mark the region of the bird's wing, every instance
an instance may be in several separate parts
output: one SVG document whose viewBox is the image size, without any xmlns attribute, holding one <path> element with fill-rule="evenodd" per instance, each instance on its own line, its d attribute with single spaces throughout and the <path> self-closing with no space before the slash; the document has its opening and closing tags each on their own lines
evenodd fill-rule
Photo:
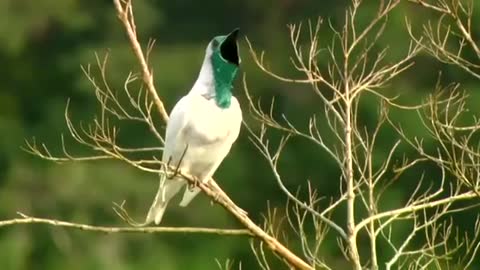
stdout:
<svg viewBox="0 0 480 270">
<path fill-rule="evenodd" d="M 163 162 L 168 162 L 171 156 L 175 154 L 179 142 L 176 139 L 186 124 L 188 115 L 188 101 L 186 97 L 184 97 L 177 102 L 170 115 L 170 119 L 167 125 L 166 135 L 164 149 L 162 158 Z M 184 183 L 181 179 L 173 178 L 175 179 L 166 179 L 166 175 L 161 175 L 158 191 L 150 208 L 146 218 L 145 224 L 149 224 L 153 221 L 158 225 L 161 221 L 162 217 L 170 199 L 180 190 Z"/>
<path fill-rule="evenodd" d="M 175 153 L 178 147 L 178 145 L 182 143 L 178 140 L 179 135 L 188 123 L 188 118 L 190 106 L 189 105 L 189 96 L 183 96 L 177 103 L 174 107 L 170 115 L 170 118 L 168 122 L 166 132 L 164 149 L 162 157 L 162 162 L 167 162 Z"/>
</svg>

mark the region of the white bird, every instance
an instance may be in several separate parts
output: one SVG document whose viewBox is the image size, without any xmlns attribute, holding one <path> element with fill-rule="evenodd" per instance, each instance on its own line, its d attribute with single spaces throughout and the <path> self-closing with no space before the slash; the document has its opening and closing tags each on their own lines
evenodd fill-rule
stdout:
<svg viewBox="0 0 480 270">
<path fill-rule="evenodd" d="M 181 172 L 193 176 L 198 180 L 205 183 L 210 179 L 230 150 L 233 143 L 238 137 L 242 120 L 242 113 L 238 101 L 232 94 L 232 84 L 237 72 L 240 61 L 238 51 L 237 40 L 238 28 L 227 35 L 214 37 L 208 45 L 203 63 L 198 77 L 194 85 L 188 94 L 180 99 L 171 112 L 166 131 L 165 144 L 162 158 L 163 162 L 174 166 L 178 166 Z M 185 191 L 179 206 L 186 207 L 201 189 L 197 187 L 190 188 L 186 180 L 179 175 L 168 180 L 165 175 L 161 175 L 159 189 L 147 215 L 145 225 L 153 221 L 158 225 L 161 221 L 165 210 L 171 198 L 185 186 Z"/>
</svg>

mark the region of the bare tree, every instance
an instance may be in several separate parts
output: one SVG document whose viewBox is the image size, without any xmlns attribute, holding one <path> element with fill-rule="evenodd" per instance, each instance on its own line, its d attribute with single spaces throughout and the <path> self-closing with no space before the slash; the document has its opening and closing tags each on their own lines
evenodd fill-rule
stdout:
<svg viewBox="0 0 480 270">
<path fill-rule="evenodd" d="M 423 35 L 420 37 L 413 33 L 412 25 L 408 25 L 409 32 L 412 38 L 429 53 L 434 57 L 442 62 L 457 66 L 476 78 L 480 80 L 480 44 L 475 38 L 475 27 L 478 23 L 473 16 L 476 2 L 472 0 L 435 0 L 431 1 L 417 0 L 409 0 L 410 2 L 415 3 L 427 10 L 433 11 L 437 16 L 436 21 L 430 21 L 423 26 Z"/>
<path fill-rule="evenodd" d="M 478 216 L 474 235 L 468 235 L 458 230 L 452 217 L 454 213 L 465 211 L 478 205 L 479 174 L 478 158 L 480 153 L 476 139 L 478 120 L 470 127 L 460 126 L 460 119 L 467 111 L 465 103 L 467 97 L 456 84 L 445 88 L 437 84 L 435 93 L 419 104 L 401 105 L 394 93 L 388 93 L 391 81 L 413 65 L 412 59 L 424 48 L 445 62 L 459 65 L 474 76 L 476 65 L 461 54 L 463 46 L 468 43 L 475 52 L 477 48 L 471 36 L 472 5 L 462 5 L 457 0 L 455 8 L 437 7 L 453 17 L 462 33 L 459 51 L 451 52 L 447 50 L 443 41 L 449 37 L 450 32 L 439 38 L 426 26 L 426 38 L 413 39 L 402 58 L 395 60 L 388 59 L 388 49 L 377 50 L 375 46 L 387 27 L 389 14 L 400 4 L 399 0 L 379 1 L 377 11 L 365 26 L 360 23 L 362 1 L 353 0 L 345 15 L 343 26 L 337 29 L 330 23 L 329 28 L 333 33 L 333 40 L 322 47 L 320 35 L 323 23 L 321 19 L 315 23 L 309 22 L 307 28 L 300 25 L 290 25 L 290 39 L 293 46 L 292 66 L 303 74 L 303 78 L 290 78 L 277 74 L 268 67 L 264 53 L 256 53 L 249 41 L 251 53 L 258 67 L 273 78 L 281 81 L 307 86 L 317 95 L 320 111 L 310 118 L 308 126 L 302 127 L 291 122 L 286 114 L 279 119 L 274 117 L 273 102 L 270 110 L 265 112 L 244 85 L 253 115 L 260 124 L 260 129 L 248 128 L 253 142 L 268 162 L 278 185 L 291 203 L 289 222 L 298 235 L 305 255 L 318 268 L 334 269 L 319 253 L 325 238 L 333 234 L 339 239 L 339 247 L 354 269 L 427 269 L 446 269 L 445 267 L 467 267 L 471 265 L 479 247 Z M 278 164 L 284 149 L 293 138 L 310 141 L 316 150 L 327 153 L 342 173 L 338 183 L 339 197 L 329 198 L 327 206 L 319 200 L 321 192 L 308 188 L 309 201 L 302 201 L 297 194 L 287 189 Z M 418 113 L 428 135 L 436 141 L 435 149 L 425 148 L 424 141 L 418 134 L 409 134 L 391 114 L 392 110 Z M 384 209 L 387 191 L 400 181 L 409 186 L 413 180 L 414 185 L 411 196 L 393 208 Z M 365 97 L 376 98 L 378 106 L 378 115 L 374 128 L 360 123 L 359 110 Z M 400 137 L 391 143 L 387 156 L 380 159 L 374 156 L 375 150 L 382 146 L 379 140 L 382 130 L 393 128 Z M 402 175 L 426 162 L 436 170 L 433 177 L 422 175 L 418 179 L 406 181 Z M 269 135 L 274 130 L 282 132 L 285 137 L 276 145 L 272 145 Z M 358 245 L 359 239 L 365 236 L 369 239 L 369 252 L 361 251 Z M 346 208 L 341 214 L 346 220 L 345 227 L 330 217 Z M 418 154 L 399 153 L 400 146 L 410 146 Z M 379 262 L 379 248 L 391 255 Z M 394 233 L 400 226 L 409 232 L 400 237 Z M 470 17 L 464 25 L 459 17 L 458 11 Z M 313 226 L 314 235 L 308 234 L 309 226 Z M 302 41 L 306 31 L 308 42 Z M 422 1 L 416 1 L 426 6 L 433 7 Z M 261 255 L 258 262 L 266 261 Z M 319 183 L 308 183 L 310 187 Z M 308 217 L 313 223 L 306 222 Z"/>
</svg>

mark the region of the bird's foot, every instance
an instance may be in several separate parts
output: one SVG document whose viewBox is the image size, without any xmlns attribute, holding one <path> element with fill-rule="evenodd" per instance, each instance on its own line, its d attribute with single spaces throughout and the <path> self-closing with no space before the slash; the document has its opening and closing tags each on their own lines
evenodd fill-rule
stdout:
<svg viewBox="0 0 480 270">
<path fill-rule="evenodd" d="M 219 193 L 217 193 L 213 196 L 212 200 L 213 202 L 218 203 L 220 201 L 220 197 L 221 197 Z"/>
<path fill-rule="evenodd" d="M 182 175 L 182 172 L 180 168 L 176 168 L 167 178 L 168 180 L 169 178 L 169 180 L 174 178 L 180 175 Z"/>
<path fill-rule="evenodd" d="M 193 181 L 189 181 L 188 187 L 190 191 L 193 191 L 197 186 L 198 188 L 200 184 L 200 182 L 201 184 L 200 179 L 196 178 L 198 177 L 192 176 L 191 180 Z"/>
<path fill-rule="evenodd" d="M 248 216 L 248 212 L 237 206 L 236 209 L 240 214 L 244 216 Z"/>
</svg>

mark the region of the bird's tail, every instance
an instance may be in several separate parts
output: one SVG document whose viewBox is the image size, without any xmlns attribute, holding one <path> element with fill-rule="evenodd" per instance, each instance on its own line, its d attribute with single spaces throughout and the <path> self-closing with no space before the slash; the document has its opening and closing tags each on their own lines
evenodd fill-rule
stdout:
<svg viewBox="0 0 480 270">
<path fill-rule="evenodd" d="M 149 224 L 153 221 L 158 225 L 161 221 L 169 201 L 180 189 L 184 183 L 184 180 L 180 178 L 166 179 L 164 175 L 162 175 L 160 181 L 159 188 L 154 200 L 146 217 L 145 224 Z"/>
<path fill-rule="evenodd" d="M 195 186 L 196 187 L 191 188 L 187 186 L 184 193 L 183 197 L 179 205 L 182 207 L 186 207 L 200 191 L 201 190 L 200 188 Z"/>
</svg>

